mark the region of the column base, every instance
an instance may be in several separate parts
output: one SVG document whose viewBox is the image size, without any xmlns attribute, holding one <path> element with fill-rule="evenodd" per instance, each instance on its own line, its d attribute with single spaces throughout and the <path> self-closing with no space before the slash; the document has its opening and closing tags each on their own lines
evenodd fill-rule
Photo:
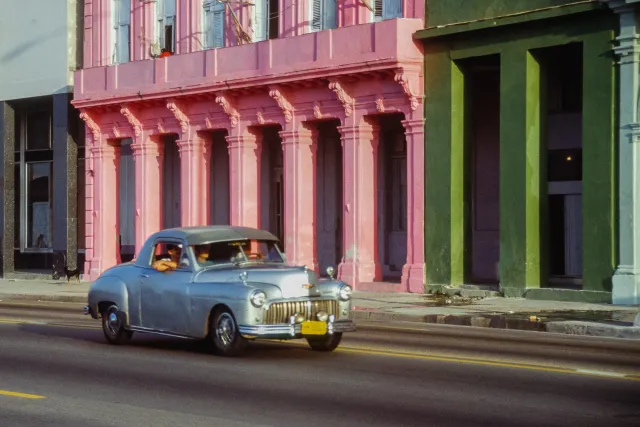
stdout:
<svg viewBox="0 0 640 427">
<path fill-rule="evenodd" d="M 624 266 L 620 266 L 615 272 L 612 278 L 612 304 L 617 305 L 640 305 L 640 271 Z"/>
<path fill-rule="evenodd" d="M 352 286 L 355 291 L 358 285 L 363 282 L 372 282 L 380 280 L 382 276 L 380 266 L 376 263 L 345 262 L 340 264 L 338 268 L 338 278 L 343 281 Z"/>
<path fill-rule="evenodd" d="M 402 271 L 402 285 L 403 289 L 407 292 L 414 293 L 425 293 L 425 264 L 404 264 Z"/>
</svg>

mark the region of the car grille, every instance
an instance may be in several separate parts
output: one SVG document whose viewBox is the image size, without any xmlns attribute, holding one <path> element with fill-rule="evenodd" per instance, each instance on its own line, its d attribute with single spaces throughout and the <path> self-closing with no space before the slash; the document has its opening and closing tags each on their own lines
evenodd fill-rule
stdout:
<svg viewBox="0 0 640 427">
<path fill-rule="evenodd" d="M 323 311 L 330 315 L 333 314 L 337 320 L 339 317 L 339 305 L 338 301 L 332 300 L 322 300 L 312 301 L 308 300 L 304 301 L 280 302 L 271 304 L 265 311 L 265 324 L 275 324 L 288 323 L 291 316 L 298 313 L 304 315 L 306 320 L 317 320 L 316 314 Z"/>
</svg>

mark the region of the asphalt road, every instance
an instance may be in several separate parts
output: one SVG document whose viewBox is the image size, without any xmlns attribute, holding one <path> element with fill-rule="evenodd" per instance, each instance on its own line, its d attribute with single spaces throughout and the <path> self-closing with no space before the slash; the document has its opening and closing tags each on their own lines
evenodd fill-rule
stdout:
<svg viewBox="0 0 640 427">
<path fill-rule="evenodd" d="M 196 344 L 187 341 L 136 334 L 132 345 L 116 348 L 105 343 L 98 321 L 58 310 L 11 308 L 0 304 L 0 427 L 68 426 L 338 426 L 640 426 L 640 347 L 637 341 L 589 339 L 530 332 L 483 330 L 465 327 L 399 325 L 362 329 L 343 340 L 343 346 L 333 354 L 312 353 L 302 342 L 252 344 L 243 358 L 227 359 L 208 354 Z"/>
</svg>

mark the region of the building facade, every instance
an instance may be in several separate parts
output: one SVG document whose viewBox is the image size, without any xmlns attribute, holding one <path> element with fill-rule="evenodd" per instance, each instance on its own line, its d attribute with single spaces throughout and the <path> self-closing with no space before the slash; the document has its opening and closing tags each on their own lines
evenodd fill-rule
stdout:
<svg viewBox="0 0 640 427">
<path fill-rule="evenodd" d="M 426 208 L 425 217 L 427 286 L 474 284 L 497 286 L 506 296 L 611 302 L 612 278 L 616 264 L 616 122 L 614 41 L 617 20 L 613 12 L 598 1 L 518 0 L 431 0 L 424 29 L 415 36 L 424 43 L 425 65 L 425 134 Z M 628 102 L 637 108 L 635 94 L 629 94 Z"/>
<path fill-rule="evenodd" d="M 230 224 L 266 228 L 281 238 L 288 261 L 309 266 L 323 274 L 327 266 L 337 266 L 339 277 L 361 289 L 422 292 L 424 288 L 424 169 L 423 56 L 421 43 L 412 41 L 413 34 L 424 26 L 424 2 L 420 0 L 258 1 L 250 3 L 207 0 L 85 0 L 84 68 L 76 72 L 74 103 L 86 125 L 85 278 L 94 279 L 104 270 L 135 255 L 149 234 L 166 227 L 211 224 Z"/>
<path fill-rule="evenodd" d="M 78 221 L 78 206 L 84 206 L 84 198 L 82 181 L 84 174 L 76 175 L 77 168 L 84 169 L 84 126 L 70 102 L 73 96 L 73 73 L 82 63 L 82 31 L 77 29 L 82 20 L 84 4 L 81 0 L 52 0 L 44 2 L 37 0 L 4 0 L 0 19 L 0 138 L 2 142 L 1 163 L 2 247 L 2 274 L 4 278 L 37 276 L 61 277 L 65 266 L 71 269 L 84 262 L 84 238 L 77 237 L 84 234 L 84 220 Z"/>
</svg>

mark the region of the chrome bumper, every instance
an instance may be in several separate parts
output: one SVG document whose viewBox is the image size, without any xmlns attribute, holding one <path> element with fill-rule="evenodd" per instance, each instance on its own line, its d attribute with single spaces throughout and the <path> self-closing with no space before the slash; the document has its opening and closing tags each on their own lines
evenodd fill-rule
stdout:
<svg viewBox="0 0 640 427">
<path fill-rule="evenodd" d="M 302 325 L 293 321 L 287 324 L 244 325 L 239 325 L 239 333 L 246 338 L 273 338 L 290 339 L 302 337 L 301 331 Z M 332 335 L 336 333 L 351 332 L 356 330 L 356 326 L 354 322 L 350 320 L 340 320 L 336 321 L 327 321 L 327 335 Z"/>
</svg>

